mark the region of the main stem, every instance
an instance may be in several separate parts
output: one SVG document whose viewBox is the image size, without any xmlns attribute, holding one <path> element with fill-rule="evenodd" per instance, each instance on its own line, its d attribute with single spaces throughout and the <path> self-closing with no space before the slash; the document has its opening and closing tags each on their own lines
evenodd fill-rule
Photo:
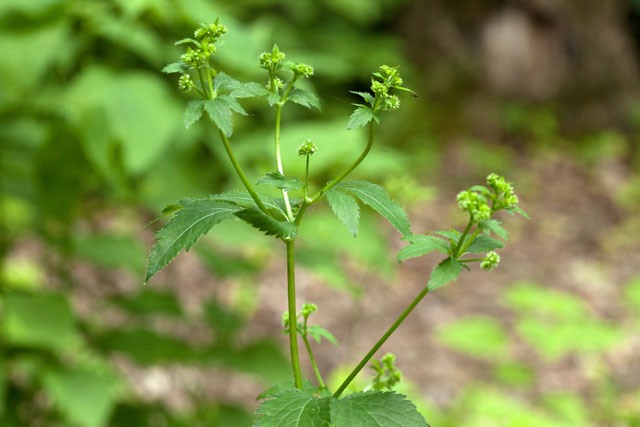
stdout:
<svg viewBox="0 0 640 427">
<path fill-rule="evenodd" d="M 234 154 L 232 150 L 228 139 L 226 135 L 219 129 L 219 133 L 228 156 L 237 174 L 252 198 L 260 210 L 262 210 L 265 214 L 270 215 L 267 209 L 255 191 L 245 175 L 236 159 Z"/>
<path fill-rule="evenodd" d="M 349 375 L 343 382 L 333 395 L 334 397 L 338 398 L 346 388 L 380 348 L 402 323 L 406 318 L 426 295 L 429 291 L 428 286 L 422 290 L 404 311 L 396 320 L 385 333 L 376 343 Z"/>
<path fill-rule="evenodd" d="M 293 240 L 286 240 L 287 266 L 287 276 L 289 329 L 289 337 L 291 358 L 291 362 L 293 371 L 295 387 L 301 390 L 302 386 L 302 378 L 299 359 L 297 335 L 297 319 L 296 308 L 295 285 L 295 249 Z"/>
<path fill-rule="evenodd" d="M 280 127 L 281 117 L 282 103 L 278 103 L 276 107 L 275 139 L 275 153 L 277 168 L 278 172 L 282 175 L 284 175 L 284 172 L 281 158 L 280 141 Z M 290 222 L 294 221 L 293 215 L 289 200 L 287 191 L 282 188 L 283 199 L 284 199 L 287 216 Z"/>
</svg>

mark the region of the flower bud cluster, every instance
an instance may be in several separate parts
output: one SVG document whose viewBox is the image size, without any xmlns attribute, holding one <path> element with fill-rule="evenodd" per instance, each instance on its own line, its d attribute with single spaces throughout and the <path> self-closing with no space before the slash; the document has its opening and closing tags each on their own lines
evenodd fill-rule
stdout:
<svg viewBox="0 0 640 427">
<path fill-rule="evenodd" d="M 194 85 L 190 75 L 185 73 L 181 75 L 179 79 L 178 86 L 180 90 L 186 92 L 190 91 L 193 86 Z"/>
<path fill-rule="evenodd" d="M 314 75 L 314 70 L 312 66 L 306 64 L 300 63 L 296 63 L 298 64 L 291 64 L 291 66 L 290 67 L 294 74 L 294 79 L 301 78 L 308 78 Z"/>
<path fill-rule="evenodd" d="M 373 358 L 371 367 L 376 373 L 372 386 L 376 390 L 391 390 L 394 386 L 400 382 L 402 378 L 402 374 L 395 364 L 396 359 L 395 355 L 391 353 L 387 353 L 378 361 Z"/>
<path fill-rule="evenodd" d="M 187 48 L 187 52 L 180 56 L 181 61 L 187 65 L 194 68 L 198 68 L 206 64 L 208 57 L 215 51 L 215 47 L 212 45 L 210 45 L 206 52 L 202 48 L 194 49 L 190 47 Z"/>
<path fill-rule="evenodd" d="M 474 221 L 478 222 L 488 220 L 492 214 L 492 210 L 488 203 L 487 198 L 476 192 L 469 190 L 461 191 L 457 196 L 457 201 L 460 208 L 464 211 L 469 213 Z"/>
<path fill-rule="evenodd" d="M 485 260 L 481 262 L 481 268 L 488 271 L 493 269 L 494 268 L 499 264 L 500 260 L 500 256 L 494 251 L 491 251 L 486 254 Z"/>
<path fill-rule="evenodd" d="M 398 109 L 400 105 L 400 101 L 398 97 L 389 93 L 390 89 L 399 88 L 403 81 L 399 74 L 398 67 L 391 67 L 383 64 L 378 71 L 372 75 L 382 80 L 381 82 L 372 78 L 371 90 L 379 101 L 378 105 L 380 109 L 387 111 Z"/>
<path fill-rule="evenodd" d="M 284 59 L 286 55 L 279 50 L 278 46 L 274 44 L 272 51 L 269 53 L 264 51 L 259 57 L 260 66 L 266 70 L 270 72 L 274 72 L 280 68 Z"/>
<path fill-rule="evenodd" d="M 186 52 L 181 57 L 181 61 L 191 67 L 198 68 L 207 64 L 208 58 L 216 52 L 216 48 L 215 44 L 220 36 L 228 32 L 225 26 L 218 24 L 217 19 L 216 22 L 209 25 L 201 24 L 199 28 L 195 30 L 194 34 L 195 40 L 187 39 L 197 47 L 188 47 Z"/>
<path fill-rule="evenodd" d="M 318 309 L 317 305 L 312 303 L 304 303 L 301 312 L 304 318 L 306 318 L 311 314 L 317 311 Z"/>
<path fill-rule="evenodd" d="M 209 25 L 203 24 L 194 32 L 194 37 L 200 41 L 202 41 L 206 38 L 213 39 L 215 40 L 227 32 L 226 26 L 218 24 L 218 19 L 214 23 Z"/>
<path fill-rule="evenodd" d="M 515 207 L 519 201 L 518 197 L 514 194 L 514 190 L 512 184 L 505 181 L 504 177 L 498 175 L 492 172 L 487 178 L 487 185 L 496 192 L 497 198 L 495 206 L 495 210 Z M 503 197 L 500 199 L 500 194 Z"/>
<path fill-rule="evenodd" d="M 310 139 L 309 139 L 300 146 L 297 151 L 298 155 L 303 156 L 310 156 L 314 154 L 317 150 L 317 148 Z"/>
</svg>

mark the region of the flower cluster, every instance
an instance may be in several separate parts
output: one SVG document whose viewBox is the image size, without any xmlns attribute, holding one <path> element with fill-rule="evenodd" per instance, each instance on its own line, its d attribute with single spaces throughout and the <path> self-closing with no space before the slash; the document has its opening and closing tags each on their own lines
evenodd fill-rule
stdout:
<svg viewBox="0 0 640 427">
<path fill-rule="evenodd" d="M 372 387 L 376 390 L 391 390 L 396 384 L 400 382 L 402 378 L 402 374 L 395 364 L 396 356 L 391 353 L 386 353 L 378 362 L 376 359 L 372 359 L 372 364 L 371 368 L 376 372 L 376 376 L 372 379 Z"/>
<path fill-rule="evenodd" d="M 309 139 L 300 146 L 297 151 L 298 155 L 303 156 L 310 156 L 314 154 L 317 150 L 317 148 L 310 139 Z"/>
<path fill-rule="evenodd" d="M 279 50 L 278 46 L 274 44 L 273 48 L 271 52 L 263 52 L 259 57 L 260 66 L 271 73 L 276 71 L 282 66 L 282 62 L 286 55 Z"/>
<path fill-rule="evenodd" d="M 460 208 L 464 211 L 469 213 L 474 221 L 478 222 L 488 220 L 492 214 L 492 210 L 488 203 L 487 198 L 481 194 L 470 190 L 461 191 L 457 196 L 457 201 Z"/>
<path fill-rule="evenodd" d="M 290 67 L 294 74 L 294 79 L 303 78 L 308 78 L 314 75 L 314 70 L 312 66 L 306 64 L 300 63 L 295 64 L 291 64 Z"/>
<path fill-rule="evenodd" d="M 228 31 L 225 26 L 218 23 L 218 19 L 214 23 L 209 25 L 203 24 L 194 32 L 194 37 L 200 41 L 202 41 L 207 38 L 212 39 L 217 39 Z"/>
<path fill-rule="evenodd" d="M 186 52 L 181 57 L 181 61 L 192 68 L 199 68 L 208 64 L 208 58 L 216 52 L 215 44 L 218 40 L 218 38 L 227 32 L 226 27 L 219 24 L 217 20 L 211 25 L 201 24 L 199 28 L 195 30 L 194 35 L 195 39 L 186 39 L 179 42 L 179 44 L 186 43 L 190 43 L 193 45 L 188 47 Z"/>
<path fill-rule="evenodd" d="M 317 305 L 312 303 L 304 303 L 301 312 L 304 318 L 308 318 L 310 314 L 311 314 L 317 311 L 318 309 Z"/>
<path fill-rule="evenodd" d="M 496 267 L 499 263 L 500 261 L 500 257 L 495 251 L 491 251 L 487 253 L 485 258 L 480 265 L 482 269 L 489 271 Z"/>
<path fill-rule="evenodd" d="M 515 207 L 518 203 L 518 197 L 514 194 L 514 190 L 512 184 L 505 181 L 504 177 L 498 175 L 492 172 L 487 178 L 487 185 L 496 193 L 496 198 L 494 206 L 494 210 L 507 209 Z"/>
<path fill-rule="evenodd" d="M 400 101 L 397 95 L 393 95 L 388 92 L 392 89 L 405 89 L 401 87 L 403 81 L 399 74 L 398 67 L 392 67 L 385 65 L 380 67 L 379 72 L 373 73 L 373 76 L 381 79 L 381 82 L 372 77 L 371 89 L 378 101 L 377 108 L 387 111 L 398 109 L 400 105 Z"/>
</svg>

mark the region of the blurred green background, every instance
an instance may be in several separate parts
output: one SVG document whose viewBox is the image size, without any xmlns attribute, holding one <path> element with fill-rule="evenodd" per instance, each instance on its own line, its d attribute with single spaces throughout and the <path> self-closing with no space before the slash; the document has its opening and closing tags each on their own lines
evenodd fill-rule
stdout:
<svg viewBox="0 0 640 427">
<path fill-rule="evenodd" d="M 401 111 L 385 116 L 378 142 L 357 176 L 383 184 L 409 211 L 415 233 L 463 224 L 454 202 L 456 192 L 497 171 L 513 182 L 531 222 L 504 219 L 514 241 L 502 252 L 502 266 L 492 273 L 475 272 L 428 297 L 382 351 L 394 351 L 405 378 L 399 390 L 413 398 L 431 426 L 640 426 L 640 73 L 640 1 L 456 0 L 249 0 L 245 1 L 165 0 L 2 0 L 0 8 L 0 426 L 249 426 L 256 397 L 266 386 L 289 376 L 285 339 L 280 334 L 279 316 L 286 308 L 282 247 L 238 222 L 225 223 L 143 288 L 146 254 L 159 223 L 146 226 L 166 204 L 182 198 L 238 188 L 212 126 L 204 121 L 185 131 L 180 117 L 187 97 L 178 91 L 175 79 L 158 71 L 181 53 L 172 43 L 191 33 L 197 24 L 219 18 L 229 31 L 215 59 L 219 68 L 241 80 L 265 80 L 256 57 L 276 41 L 289 58 L 310 63 L 317 71 L 310 84 L 323 101 L 322 115 L 293 106 L 285 109 L 282 128 L 285 167 L 292 176 L 304 173 L 294 149 L 309 137 L 320 149 L 312 161 L 318 185 L 362 150 L 364 134 L 344 129 L 355 98 L 347 91 L 366 89 L 370 73 L 382 64 L 400 65 L 405 82 L 419 97 L 404 97 Z M 319 304 L 317 321 L 335 334 L 342 346 L 323 343 L 315 351 L 322 371 L 331 373 L 334 386 L 425 283 L 436 258 L 394 263 L 400 236 L 367 212 L 356 240 L 324 208 L 317 207 L 303 224 L 299 248 L 299 299 Z M 237 117 L 232 145 L 254 179 L 271 169 L 273 113 L 260 101 L 247 101 L 248 117 Z"/>
</svg>

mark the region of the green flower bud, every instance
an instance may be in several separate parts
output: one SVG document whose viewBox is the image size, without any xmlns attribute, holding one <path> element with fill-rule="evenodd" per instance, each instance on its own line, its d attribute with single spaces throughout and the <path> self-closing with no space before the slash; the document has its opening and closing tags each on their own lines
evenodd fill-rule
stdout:
<svg viewBox="0 0 640 427">
<path fill-rule="evenodd" d="M 304 303 L 302 309 L 302 314 L 305 318 L 307 317 L 314 312 L 316 312 L 318 309 L 317 305 L 316 305 L 312 303 Z"/>
<path fill-rule="evenodd" d="M 400 101 L 398 96 L 394 95 L 389 95 L 383 99 L 383 109 L 388 111 L 398 109 L 400 106 Z"/>
<path fill-rule="evenodd" d="M 481 268 L 488 271 L 493 269 L 494 268 L 499 264 L 500 260 L 500 256 L 494 251 L 491 251 L 486 254 L 485 260 L 481 263 Z"/>
<path fill-rule="evenodd" d="M 202 50 L 195 50 L 188 46 L 187 52 L 181 55 L 181 61 L 189 66 L 194 68 L 198 68 L 205 64 L 208 57 Z"/>
<path fill-rule="evenodd" d="M 391 67 L 383 64 L 380 68 L 380 73 L 383 77 L 386 83 L 391 87 L 397 87 L 402 85 L 403 81 L 399 74 L 398 67 Z"/>
<path fill-rule="evenodd" d="M 310 156 L 314 154 L 317 150 L 317 147 L 313 144 L 311 140 L 309 139 L 299 147 L 297 153 L 301 156 L 306 156 L 306 155 Z"/>
<path fill-rule="evenodd" d="M 293 71 L 296 78 L 300 77 L 304 78 L 308 78 L 314 74 L 314 68 L 309 65 L 301 63 L 297 63 L 299 64 L 293 64 L 290 66 L 292 71 Z"/>
<path fill-rule="evenodd" d="M 265 69 L 272 72 L 280 68 L 281 64 L 284 59 L 286 55 L 280 51 L 277 45 L 274 45 L 272 52 L 263 52 L 259 57 L 260 66 Z"/>
<path fill-rule="evenodd" d="M 181 75 L 179 79 L 178 86 L 181 91 L 183 91 L 187 92 L 191 90 L 193 86 L 193 82 L 190 75 L 185 73 Z"/>
<path fill-rule="evenodd" d="M 276 77 L 273 81 L 274 86 L 276 89 L 280 89 L 283 88 L 284 84 L 284 83 L 281 79 Z"/>
<path fill-rule="evenodd" d="M 289 312 L 287 311 L 285 311 L 282 316 L 282 324 L 284 328 L 288 328 L 289 326 Z"/>
<path fill-rule="evenodd" d="M 457 201 L 460 208 L 464 211 L 469 213 L 475 221 L 483 221 L 489 219 L 492 213 L 492 211 L 488 204 L 487 199 L 481 194 L 468 190 L 466 190 L 459 193 L 457 197 Z"/>
<path fill-rule="evenodd" d="M 374 80 L 372 80 L 371 90 L 377 95 L 383 96 L 383 97 L 387 95 L 388 91 L 388 87 L 381 82 Z"/>
</svg>

